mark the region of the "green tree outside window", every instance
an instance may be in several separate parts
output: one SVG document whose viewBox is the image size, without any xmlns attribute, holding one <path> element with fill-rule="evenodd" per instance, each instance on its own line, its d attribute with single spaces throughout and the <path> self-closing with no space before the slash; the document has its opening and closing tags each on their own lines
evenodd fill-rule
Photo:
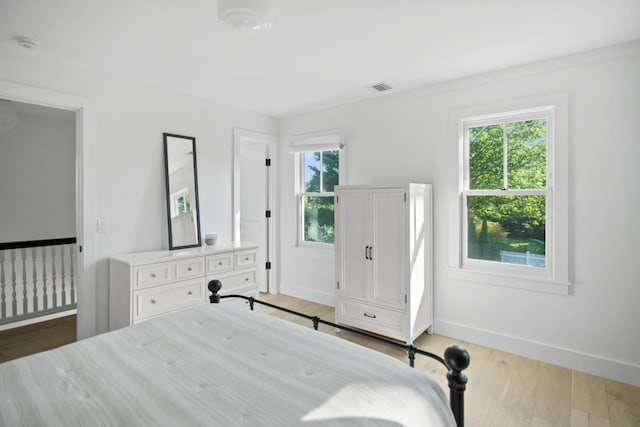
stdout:
<svg viewBox="0 0 640 427">
<path fill-rule="evenodd" d="M 302 196 L 303 226 L 303 241 L 334 244 L 334 197 L 333 193 L 335 186 L 339 184 L 339 150 L 329 150 L 325 151 L 306 152 L 303 156 L 303 192 Z"/>
<path fill-rule="evenodd" d="M 540 266 L 546 266 L 546 196 L 535 191 L 547 189 L 547 119 L 537 119 L 469 128 L 468 140 L 469 190 L 466 195 L 467 209 L 467 256 L 474 259 Z M 515 195 L 507 190 L 524 190 Z M 495 194 L 497 189 L 506 195 Z M 534 194 L 526 194 L 528 189 Z M 518 257 L 518 253 L 527 255 Z"/>
</svg>

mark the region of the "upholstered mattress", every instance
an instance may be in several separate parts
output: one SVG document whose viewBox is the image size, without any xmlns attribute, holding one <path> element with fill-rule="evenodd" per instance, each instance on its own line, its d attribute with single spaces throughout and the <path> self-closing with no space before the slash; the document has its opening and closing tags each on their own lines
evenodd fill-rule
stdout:
<svg viewBox="0 0 640 427">
<path fill-rule="evenodd" d="M 43 353 L 0 364 L 0 426 L 53 426 L 190 426 L 199 425 L 222 426 L 426 426 L 455 425 L 445 395 L 437 385 L 423 374 L 388 356 L 326 334 L 232 304 L 211 304 L 170 314 Z"/>
</svg>

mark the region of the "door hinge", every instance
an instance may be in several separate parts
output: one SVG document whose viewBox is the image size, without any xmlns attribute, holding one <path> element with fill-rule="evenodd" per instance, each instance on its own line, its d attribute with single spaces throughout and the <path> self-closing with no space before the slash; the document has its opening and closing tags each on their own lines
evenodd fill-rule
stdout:
<svg viewBox="0 0 640 427">
<path fill-rule="evenodd" d="M 340 289 L 340 283 L 341 282 L 337 281 L 337 289 Z"/>
<path fill-rule="evenodd" d="M 407 196 L 405 192 L 404 194 L 404 200 L 405 204 L 407 200 Z"/>
<path fill-rule="evenodd" d="M 83 249 L 81 244 L 80 246 L 79 244 L 78 249 L 80 253 L 81 253 Z"/>
<path fill-rule="evenodd" d="M 271 262 L 266 262 L 265 267 L 265 269 L 270 270 L 271 268 Z"/>
<path fill-rule="evenodd" d="M 404 296 L 405 304 L 408 302 L 408 297 L 406 293 Z"/>
<path fill-rule="evenodd" d="M 271 216 L 271 210 L 266 210 L 265 214 L 266 216 L 266 218 L 270 218 Z"/>
<path fill-rule="evenodd" d="M 265 161 L 265 166 L 270 167 L 271 165 L 271 160 L 270 158 L 266 158 Z"/>
<path fill-rule="evenodd" d="M 339 201 L 339 196 L 336 195 L 335 200 L 336 198 L 336 203 L 340 202 Z"/>
</svg>

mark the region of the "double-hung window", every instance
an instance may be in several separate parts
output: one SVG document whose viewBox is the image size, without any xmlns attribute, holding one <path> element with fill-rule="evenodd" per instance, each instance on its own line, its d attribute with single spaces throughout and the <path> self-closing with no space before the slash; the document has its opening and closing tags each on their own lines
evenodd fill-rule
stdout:
<svg viewBox="0 0 640 427">
<path fill-rule="evenodd" d="M 548 149 L 550 145 L 550 116 L 544 112 L 501 117 L 488 120 L 470 121 L 464 124 L 465 161 L 463 203 L 463 212 L 467 226 L 464 232 L 464 264 L 480 266 L 487 263 L 494 263 L 493 268 L 529 267 L 533 270 L 545 271 L 551 264 L 551 258 L 546 255 L 551 249 L 548 237 L 552 227 L 552 190 L 549 175 Z"/>
<path fill-rule="evenodd" d="M 307 242 L 316 242 L 330 244 L 334 244 L 334 187 L 339 184 L 340 170 L 340 149 L 335 149 L 317 151 L 307 151 L 299 153 L 301 175 L 299 180 L 300 184 L 299 195 L 300 229 L 300 241 Z"/>
<path fill-rule="evenodd" d="M 453 272 L 455 277 L 489 283 L 564 294 L 568 292 L 567 193 L 567 152 L 566 97 L 559 96 L 553 99 L 558 103 L 545 106 L 508 110 L 481 115 L 460 116 L 456 121 L 461 145 L 459 208 L 458 252 L 457 268 Z M 562 137 L 558 142 L 558 128 Z"/>
</svg>

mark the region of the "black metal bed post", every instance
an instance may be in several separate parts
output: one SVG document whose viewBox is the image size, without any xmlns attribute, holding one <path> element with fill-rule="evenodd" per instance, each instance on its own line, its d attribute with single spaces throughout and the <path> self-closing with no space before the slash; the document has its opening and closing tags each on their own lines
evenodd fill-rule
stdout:
<svg viewBox="0 0 640 427">
<path fill-rule="evenodd" d="M 470 356 L 466 349 L 458 345 L 454 345 L 449 347 L 445 350 L 444 357 L 446 363 L 449 369 L 447 376 L 450 393 L 450 405 L 458 427 L 464 427 L 464 392 L 466 388 L 467 376 L 461 372 L 468 367 L 470 363 Z"/>
</svg>

